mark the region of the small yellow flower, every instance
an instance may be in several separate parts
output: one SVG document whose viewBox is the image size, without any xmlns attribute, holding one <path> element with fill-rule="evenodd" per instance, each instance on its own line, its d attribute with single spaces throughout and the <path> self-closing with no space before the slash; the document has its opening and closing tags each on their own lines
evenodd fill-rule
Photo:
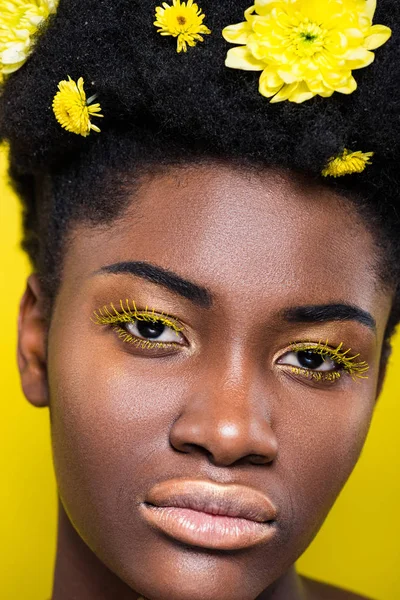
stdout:
<svg viewBox="0 0 400 600">
<path fill-rule="evenodd" d="M 342 153 L 338 156 L 330 158 L 322 173 L 324 177 L 332 176 L 333 177 L 338 177 L 350 174 L 359 173 L 363 172 L 367 165 L 371 164 L 370 160 L 374 153 L 372 152 L 364 153 L 360 151 L 352 152 L 345 148 Z"/>
<path fill-rule="evenodd" d="M 58 85 L 59 90 L 54 98 L 52 107 L 57 120 L 67 131 L 87 137 L 92 129 L 97 132 L 101 131 L 98 127 L 91 123 L 90 116 L 103 117 L 104 115 L 100 114 L 101 108 L 99 103 L 89 105 L 96 98 L 93 96 L 86 101 L 86 95 L 83 88 L 84 81 L 81 76 L 76 84 L 68 75 L 69 81 L 63 80 Z"/>
<path fill-rule="evenodd" d="M 163 1 L 162 7 L 157 7 L 155 16 L 156 20 L 153 24 L 159 28 L 157 31 L 162 35 L 177 37 L 177 52 L 187 51 L 187 45 L 192 47 L 196 45 L 198 41 L 205 41 L 201 34 L 210 34 L 211 32 L 203 23 L 205 16 L 198 7 L 198 5 L 193 3 L 193 0 L 188 0 L 187 3 L 179 0 L 173 0 L 172 7 Z"/>
<path fill-rule="evenodd" d="M 0 80 L 4 79 L 5 76 L 18 70 L 26 61 L 32 52 L 36 36 L 46 20 L 50 15 L 56 12 L 59 0 L 0 0 Z"/>
<path fill-rule="evenodd" d="M 273 102 L 287 101 L 302 103 L 317 95 L 329 98 L 335 91 L 348 95 L 356 90 L 357 84 L 352 74 L 352 70 L 366 67 L 374 61 L 375 56 L 372 51 L 384 44 L 391 37 L 391 29 L 382 25 L 372 25 L 377 0 L 255 0 L 254 5 L 245 11 L 246 21 L 226 27 L 222 33 L 226 41 L 240 45 L 228 51 L 225 65 L 231 68 L 255 71 L 262 71 L 259 84 L 259 92 Z"/>
</svg>

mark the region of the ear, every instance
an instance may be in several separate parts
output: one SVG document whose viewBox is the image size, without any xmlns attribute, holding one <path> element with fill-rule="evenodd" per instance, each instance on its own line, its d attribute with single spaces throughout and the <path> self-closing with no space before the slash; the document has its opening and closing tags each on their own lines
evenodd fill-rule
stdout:
<svg viewBox="0 0 400 600">
<path fill-rule="evenodd" d="M 392 348 L 389 340 L 385 340 L 383 344 L 380 363 L 376 395 L 376 404 L 382 391 L 383 385 L 385 378 L 389 360 L 392 352 Z"/>
<path fill-rule="evenodd" d="M 48 392 L 46 347 L 47 343 L 47 324 L 45 318 L 43 296 L 39 278 L 37 274 L 33 274 L 28 277 L 26 290 L 20 302 L 18 322 L 18 341 L 17 358 L 23 392 L 29 402 L 36 407 L 44 407 L 48 405 L 49 396 Z"/>
</svg>

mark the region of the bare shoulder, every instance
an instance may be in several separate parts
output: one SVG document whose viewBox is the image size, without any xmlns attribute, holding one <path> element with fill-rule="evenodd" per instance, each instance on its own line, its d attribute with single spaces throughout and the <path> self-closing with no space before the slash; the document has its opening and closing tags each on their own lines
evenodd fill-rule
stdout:
<svg viewBox="0 0 400 600">
<path fill-rule="evenodd" d="M 370 597 L 366 597 L 344 589 L 311 579 L 305 576 L 301 576 L 307 595 L 307 600 L 374 600 Z"/>
</svg>

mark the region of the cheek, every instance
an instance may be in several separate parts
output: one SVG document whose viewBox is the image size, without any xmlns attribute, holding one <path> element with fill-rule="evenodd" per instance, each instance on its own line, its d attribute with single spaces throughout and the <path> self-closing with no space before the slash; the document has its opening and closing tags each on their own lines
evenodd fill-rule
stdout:
<svg viewBox="0 0 400 600">
<path fill-rule="evenodd" d="M 119 529 L 129 523 L 129 514 L 121 514 L 121 502 L 127 507 L 128 499 L 120 497 L 128 487 L 133 490 L 138 502 L 144 499 L 151 477 L 149 464 L 154 464 L 152 456 L 156 454 L 158 466 L 160 456 L 169 451 L 169 432 L 174 418 L 178 413 L 177 403 L 186 395 L 187 378 L 175 377 L 176 369 L 164 370 L 161 378 L 155 368 L 156 362 L 150 359 L 135 360 L 128 354 L 120 351 L 113 357 L 102 348 L 85 347 L 84 340 L 79 341 L 75 338 L 67 353 L 57 349 L 55 340 L 49 352 L 48 375 L 51 399 L 52 439 L 54 465 L 60 497 L 70 519 L 82 537 L 93 548 L 99 544 L 111 547 L 110 541 Z M 131 366 L 135 362 L 135 371 Z"/>
<path fill-rule="evenodd" d="M 318 531 L 355 466 L 359 457 L 367 435 L 372 414 L 372 385 L 359 385 L 350 381 L 349 391 L 322 395 L 313 395 L 312 400 L 304 401 L 294 417 L 292 412 L 281 416 L 275 430 L 280 443 L 280 480 L 284 482 L 290 501 L 289 511 L 293 513 L 294 535 L 304 539 L 305 549 Z"/>
</svg>

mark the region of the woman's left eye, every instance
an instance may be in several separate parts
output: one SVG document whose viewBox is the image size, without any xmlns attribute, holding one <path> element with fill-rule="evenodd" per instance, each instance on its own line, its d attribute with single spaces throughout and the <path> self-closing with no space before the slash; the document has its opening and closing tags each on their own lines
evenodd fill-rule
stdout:
<svg viewBox="0 0 400 600">
<path fill-rule="evenodd" d="M 307 350 L 303 351 L 294 351 L 287 353 L 279 359 L 278 364 L 286 364 L 293 367 L 316 371 L 319 372 L 330 372 L 336 370 L 338 366 L 336 362 L 327 356 L 322 356 L 318 353 L 311 350 Z"/>
<path fill-rule="evenodd" d="M 182 343 L 182 335 L 174 329 L 160 321 L 135 321 L 124 323 L 124 327 L 127 332 L 134 337 L 143 340 L 167 344 L 174 343 Z"/>
</svg>

